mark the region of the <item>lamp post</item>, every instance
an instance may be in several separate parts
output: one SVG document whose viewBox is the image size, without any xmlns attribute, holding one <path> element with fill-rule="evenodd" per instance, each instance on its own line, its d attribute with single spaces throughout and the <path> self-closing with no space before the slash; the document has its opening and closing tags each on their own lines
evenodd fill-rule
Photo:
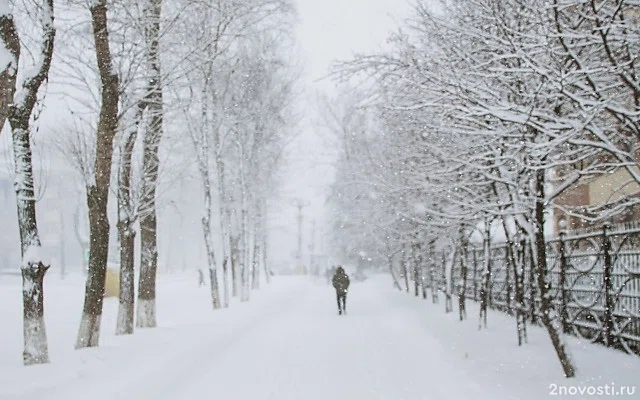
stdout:
<svg viewBox="0 0 640 400">
<path fill-rule="evenodd" d="M 304 201 L 299 198 L 292 200 L 292 205 L 298 208 L 297 221 L 297 248 L 295 257 L 296 259 L 296 269 L 301 268 L 302 266 L 302 234 L 303 212 L 303 208 L 309 205 L 309 202 Z"/>
</svg>

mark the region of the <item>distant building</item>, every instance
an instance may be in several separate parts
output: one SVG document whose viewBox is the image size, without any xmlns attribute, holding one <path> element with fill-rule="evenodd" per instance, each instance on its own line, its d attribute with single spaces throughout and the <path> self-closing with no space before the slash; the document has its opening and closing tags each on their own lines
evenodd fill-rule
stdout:
<svg viewBox="0 0 640 400">
<path fill-rule="evenodd" d="M 579 210 L 591 206 L 599 205 L 616 202 L 627 198 L 640 197 L 640 184 L 636 183 L 625 168 L 618 168 L 612 173 L 603 175 L 587 180 L 568 190 L 556 199 L 555 203 L 560 206 Z M 602 221 L 594 223 L 574 216 L 567 215 L 560 209 L 554 210 L 554 230 L 556 235 L 562 230 L 573 231 L 591 228 L 600 227 L 606 222 L 616 224 L 633 222 L 640 219 L 640 207 L 636 206 L 629 207 L 624 211 L 608 221 Z"/>
</svg>

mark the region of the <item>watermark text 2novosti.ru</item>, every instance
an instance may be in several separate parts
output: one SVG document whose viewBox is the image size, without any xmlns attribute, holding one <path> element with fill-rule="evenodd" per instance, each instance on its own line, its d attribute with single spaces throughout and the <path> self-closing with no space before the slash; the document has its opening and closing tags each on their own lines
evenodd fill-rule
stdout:
<svg viewBox="0 0 640 400">
<path fill-rule="evenodd" d="M 567 385 L 549 384 L 549 395 L 554 396 L 630 396 L 634 396 L 637 392 L 635 386 L 618 386 L 614 383 L 596 386 L 582 385 Z"/>
</svg>

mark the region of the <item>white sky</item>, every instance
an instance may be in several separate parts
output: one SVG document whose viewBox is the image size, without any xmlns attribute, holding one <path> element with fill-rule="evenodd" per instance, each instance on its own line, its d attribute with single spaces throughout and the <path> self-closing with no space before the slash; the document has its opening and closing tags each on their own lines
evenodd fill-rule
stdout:
<svg viewBox="0 0 640 400">
<path fill-rule="evenodd" d="M 297 244 L 296 235 L 295 209 L 291 204 L 292 199 L 299 197 L 308 202 L 303 229 L 303 252 L 308 249 L 311 227 L 311 219 L 317 219 L 316 248 L 320 247 L 324 203 L 328 187 L 332 179 L 331 163 L 333 151 L 328 145 L 325 131 L 321 132 L 315 123 L 320 118 L 314 103 L 316 92 L 330 93 L 335 84 L 326 78 L 331 63 L 337 60 L 348 60 L 357 52 L 372 52 L 384 46 L 389 35 L 409 14 L 410 5 L 404 0 L 296 0 L 299 20 L 296 33 L 299 50 L 305 67 L 303 81 L 305 97 L 299 107 L 304 117 L 302 123 L 300 136 L 291 147 L 286 175 L 286 184 L 280 206 L 282 211 L 271 223 L 273 231 L 272 256 L 284 262 L 291 260 Z"/>
</svg>

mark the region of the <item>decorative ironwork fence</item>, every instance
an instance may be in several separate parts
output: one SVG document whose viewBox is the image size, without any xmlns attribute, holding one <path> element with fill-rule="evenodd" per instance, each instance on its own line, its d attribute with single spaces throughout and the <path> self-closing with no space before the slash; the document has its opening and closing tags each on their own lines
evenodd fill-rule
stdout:
<svg viewBox="0 0 640 400">
<path fill-rule="evenodd" d="M 640 228 L 626 229 L 604 229 L 599 231 L 573 235 L 561 234 L 559 238 L 547 242 L 546 252 L 551 294 L 562 323 L 564 332 L 640 356 Z M 489 248 L 490 282 L 488 301 L 489 307 L 511 314 L 516 311 L 515 275 L 518 271 L 524 294 L 520 307 L 524 307 L 529 322 L 538 323 L 540 298 L 537 292 L 535 269 L 531 268 L 533 257 L 530 247 L 523 243 L 510 246 L 505 243 Z M 485 264 L 485 250 L 469 246 L 464 255 L 467 267 L 465 292 L 467 298 L 479 301 L 482 284 L 482 276 Z M 430 259 L 438 262 L 431 265 L 429 273 L 425 274 L 428 286 L 446 293 L 447 281 L 445 274 L 445 252 Z M 458 295 L 462 290 L 461 261 L 459 255 L 451 271 L 451 295 Z M 519 264 L 523 270 L 515 271 Z"/>
</svg>

